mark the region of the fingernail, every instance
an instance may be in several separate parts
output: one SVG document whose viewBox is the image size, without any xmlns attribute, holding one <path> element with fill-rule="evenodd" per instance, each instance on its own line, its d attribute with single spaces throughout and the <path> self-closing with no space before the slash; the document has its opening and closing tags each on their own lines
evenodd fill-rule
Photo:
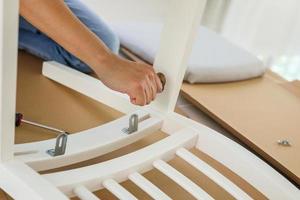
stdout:
<svg viewBox="0 0 300 200">
<path fill-rule="evenodd" d="M 136 103 L 136 98 L 132 98 L 129 100 L 133 103 Z"/>
</svg>

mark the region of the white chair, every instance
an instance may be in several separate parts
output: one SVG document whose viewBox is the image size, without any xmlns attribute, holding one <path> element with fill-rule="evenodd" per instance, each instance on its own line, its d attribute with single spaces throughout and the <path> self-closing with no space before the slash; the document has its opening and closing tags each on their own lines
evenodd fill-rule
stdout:
<svg viewBox="0 0 300 200">
<path fill-rule="evenodd" d="M 76 196 L 83 200 L 99 199 L 92 192 L 104 187 L 120 199 L 135 199 L 137 198 L 118 183 L 129 179 L 148 194 L 155 199 L 171 199 L 165 193 L 148 180 L 141 174 L 151 169 L 155 168 L 168 177 L 197 199 L 212 199 L 211 195 L 166 162 L 174 157 L 178 156 L 195 168 L 203 173 L 234 197 L 238 199 L 252 199 L 249 195 L 223 175 L 190 152 L 190 148 L 195 147 L 229 168 L 270 199 L 300 199 L 299 190 L 286 179 L 267 164 L 241 146 L 208 128 L 173 112 L 175 104 L 183 77 L 188 56 L 199 20 L 205 4 L 204 0 L 191 0 L 187 3 L 180 0 L 175 0 L 170 6 L 170 12 L 162 38 L 160 51 L 156 59 L 155 66 L 157 70 L 163 72 L 167 78 L 167 84 L 164 92 L 155 103 L 147 107 L 138 108 L 130 104 L 127 96 L 112 91 L 107 88 L 98 80 L 62 65 L 52 62 L 44 63 L 43 74 L 53 80 L 127 114 L 128 115 L 104 125 L 69 136 L 65 154 L 53 157 L 45 153 L 56 141 L 52 140 L 16 145 L 14 143 L 14 133 L 17 37 L 18 0 L 5 0 L 0 2 L 1 48 L 0 60 L 1 66 L 0 78 L 1 97 L 0 106 L 1 112 L 0 125 L 0 187 L 15 199 L 45 199 L 54 200 L 66 199 Z M 96 157 L 131 143 L 157 130 L 161 130 L 170 136 L 139 150 L 108 161 L 84 167 L 40 175 L 38 171 L 51 169 L 72 164 Z M 128 122 L 133 113 L 138 115 L 139 125 L 137 130 L 130 134 L 125 133 L 123 129 L 128 127 Z M 176 17 L 176 25 L 172 22 Z"/>
</svg>

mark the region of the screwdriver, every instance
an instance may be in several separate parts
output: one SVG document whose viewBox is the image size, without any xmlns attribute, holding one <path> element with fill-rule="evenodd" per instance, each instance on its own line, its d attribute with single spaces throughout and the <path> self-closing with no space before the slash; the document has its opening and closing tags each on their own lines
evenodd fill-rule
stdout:
<svg viewBox="0 0 300 200">
<path fill-rule="evenodd" d="M 23 123 L 27 124 L 41 128 L 49 130 L 53 132 L 60 133 L 64 133 L 68 134 L 68 132 L 55 128 L 49 126 L 34 122 L 23 119 L 23 114 L 21 113 L 16 113 L 15 124 L 16 127 L 18 127 Z"/>
</svg>

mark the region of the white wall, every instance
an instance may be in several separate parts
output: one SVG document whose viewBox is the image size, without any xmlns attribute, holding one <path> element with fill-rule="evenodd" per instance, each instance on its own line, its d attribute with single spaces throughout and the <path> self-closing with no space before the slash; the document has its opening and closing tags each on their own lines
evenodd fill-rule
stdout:
<svg viewBox="0 0 300 200">
<path fill-rule="evenodd" d="M 292 54 L 296 52 L 300 53 L 299 33 L 300 35 L 300 1 L 298 0 L 230 0 L 232 1 L 227 15 L 224 22 L 222 30 L 222 34 L 227 37 L 245 47 L 258 54 L 267 55 L 280 55 L 284 53 Z M 294 49 L 292 52 L 290 48 Z"/>
<path fill-rule="evenodd" d="M 272 66 L 274 70 L 282 75 L 289 80 L 300 79 L 300 0 L 231 0 L 231 3 L 223 24 L 222 31 L 222 35 L 253 53 L 264 59 L 268 65 Z"/>
</svg>

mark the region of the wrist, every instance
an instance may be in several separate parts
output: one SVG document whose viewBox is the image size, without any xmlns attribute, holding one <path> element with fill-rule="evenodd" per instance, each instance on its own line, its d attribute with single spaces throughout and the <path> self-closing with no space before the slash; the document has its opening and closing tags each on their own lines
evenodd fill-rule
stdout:
<svg viewBox="0 0 300 200">
<path fill-rule="evenodd" d="M 115 64 L 118 58 L 116 55 L 110 52 L 105 52 L 103 55 L 103 53 L 95 55 L 94 57 L 94 61 L 93 62 L 92 67 L 95 72 L 99 77 L 100 78 L 104 76 L 107 76 L 109 71 L 111 71 L 111 69 Z"/>
</svg>

